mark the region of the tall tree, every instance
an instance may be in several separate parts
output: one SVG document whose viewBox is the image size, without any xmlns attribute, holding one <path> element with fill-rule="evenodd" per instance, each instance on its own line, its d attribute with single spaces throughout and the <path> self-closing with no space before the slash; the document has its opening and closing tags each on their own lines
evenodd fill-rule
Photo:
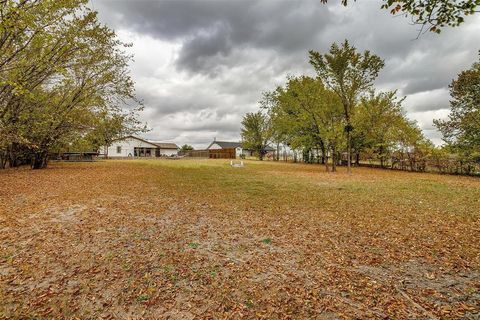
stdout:
<svg viewBox="0 0 480 320">
<path fill-rule="evenodd" d="M 390 155 L 394 146 L 398 143 L 398 139 L 399 131 L 402 130 L 403 126 L 406 121 L 401 104 L 404 99 L 396 99 L 396 91 L 390 92 L 381 92 L 377 94 L 372 90 L 368 96 L 362 97 L 353 117 L 353 122 L 355 126 L 353 133 L 353 140 L 357 142 L 356 149 L 357 156 L 362 151 L 366 151 L 379 159 L 382 167 L 384 167 L 387 159 Z"/>
<path fill-rule="evenodd" d="M 286 87 L 278 89 L 278 93 L 277 115 L 283 119 L 274 123 L 284 123 L 290 138 L 290 145 L 296 149 L 301 149 L 305 152 L 316 151 L 317 162 L 319 162 L 320 154 L 327 171 L 329 170 L 329 163 L 328 158 L 331 153 L 334 171 L 336 167 L 336 154 L 343 140 L 343 128 L 344 126 L 342 105 L 337 95 L 330 90 L 326 89 L 320 80 L 305 76 L 294 78 L 289 78 Z"/>
<path fill-rule="evenodd" d="M 431 141 L 423 136 L 422 130 L 418 126 L 416 122 L 405 118 L 398 124 L 397 137 L 397 142 L 394 147 L 396 147 L 394 151 L 396 155 L 397 160 L 401 161 L 401 165 L 402 169 L 405 169 L 406 165 L 409 165 L 411 171 L 425 171 L 425 161 L 434 147 Z"/>
<path fill-rule="evenodd" d="M 271 138 L 271 142 L 276 145 L 276 151 L 274 160 L 279 161 L 280 157 L 280 145 L 286 145 L 288 138 L 288 131 L 287 127 L 283 126 L 283 122 L 281 116 L 281 111 L 278 107 L 278 90 L 270 92 L 265 92 L 262 94 L 262 98 L 259 102 L 261 109 L 266 110 L 270 122 Z"/>
<path fill-rule="evenodd" d="M 130 112 L 124 112 L 122 107 L 128 104 L 138 105 L 134 93 L 134 87 L 128 71 L 128 64 L 132 57 L 125 54 L 123 48 L 129 46 L 119 41 L 113 31 L 98 22 L 97 14 L 86 6 L 88 0 L 48 0 L 42 1 L 26 0 L 22 1 L 0 1 L 0 12 L 3 18 L 0 22 L 0 123 L 0 138 L 5 140 L 2 147 L 12 167 L 20 160 L 29 159 L 33 168 L 45 167 L 48 153 L 68 140 L 87 135 L 101 127 L 108 130 L 104 131 L 103 139 L 108 140 L 115 134 L 123 132 L 126 126 L 134 123 L 135 115 L 137 110 L 134 105 Z"/>
<path fill-rule="evenodd" d="M 76 18 L 75 13 L 86 1 L 65 0 L 59 1 L 48 0 L 44 1 L 24 0 L 26 1 L 0 1 L 0 10 L 0 68 L 0 140 L 4 140 L 3 151 L 11 166 L 17 165 L 23 153 L 28 150 L 28 146 L 33 145 L 23 133 L 32 133 L 25 120 L 31 117 L 35 113 L 42 115 L 36 108 L 40 105 L 40 95 L 33 91 L 41 91 L 40 86 L 44 85 L 50 85 L 56 81 L 64 66 L 70 60 L 77 50 L 72 39 L 73 31 L 90 19 L 91 15 Z"/>
<path fill-rule="evenodd" d="M 318 163 L 320 158 L 325 159 L 326 152 L 325 145 L 320 132 L 320 124 L 315 108 L 319 104 L 322 87 L 316 80 L 306 76 L 302 76 L 297 78 L 289 78 L 285 87 L 277 89 L 277 117 L 274 122 L 276 125 L 280 124 L 286 134 L 290 138 L 288 142 L 291 148 L 298 150 L 302 150 L 305 162 L 313 162 L 316 156 Z"/>
<path fill-rule="evenodd" d="M 455 152 L 467 158 L 480 161 L 480 52 L 479 54 L 479 61 L 473 64 L 471 68 L 460 73 L 457 78 L 450 85 L 450 92 L 452 99 L 450 103 L 451 110 L 447 120 L 434 120 L 434 123 L 441 132 L 444 140 L 449 148 Z"/>
<path fill-rule="evenodd" d="M 266 148 L 271 137 L 271 128 L 269 118 L 263 113 L 259 111 L 255 113 L 247 113 L 244 117 L 242 121 L 241 138 L 242 136 L 242 146 L 243 148 L 251 150 L 255 152 L 260 160 L 262 160 L 266 153 Z"/>
<path fill-rule="evenodd" d="M 351 173 L 351 131 L 353 130 L 352 119 L 352 114 L 355 107 L 361 94 L 365 92 L 371 88 L 380 71 L 384 65 L 384 61 L 374 54 L 367 50 L 363 54 L 358 52 L 355 47 L 351 46 L 346 39 L 340 46 L 334 42 L 328 53 L 322 54 L 313 50 L 309 51 L 310 62 L 315 69 L 318 76 L 327 87 L 337 94 L 341 101 L 343 106 L 345 119 L 346 123 L 345 130 L 347 137 L 347 156 L 348 172 Z"/>
</svg>

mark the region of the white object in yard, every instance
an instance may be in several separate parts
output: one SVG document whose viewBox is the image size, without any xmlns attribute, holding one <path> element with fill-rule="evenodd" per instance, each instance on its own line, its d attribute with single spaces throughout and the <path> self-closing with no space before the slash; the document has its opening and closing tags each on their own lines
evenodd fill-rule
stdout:
<svg viewBox="0 0 480 320">
<path fill-rule="evenodd" d="M 236 160 L 235 162 L 232 160 L 231 159 L 230 165 L 233 167 L 244 167 L 244 165 L 243 161 L 237 162 Z"/>
</svg>

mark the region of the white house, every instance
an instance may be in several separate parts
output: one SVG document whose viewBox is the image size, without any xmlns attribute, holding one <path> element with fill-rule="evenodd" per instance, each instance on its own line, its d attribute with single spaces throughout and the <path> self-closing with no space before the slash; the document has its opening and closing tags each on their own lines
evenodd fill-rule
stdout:
<svg viewBox="0 0 480 320">
<path fill-rule="evenodd" d="M 146 157 L 175 156 L 178 154 L 179 147 L 173 143 L 157 142 L 145 140 L 134 136 L 128 136 L 114 141 L 109 147 L 103 147 L 103 150 L 105 157 L 113 158 L 134 157 Z"/>
<path fill-rule="evenodd" d="M 178 154 L 179 147 L 174 143 L 162 142 L 158 142 L 152 141 L 150 142 L 157 146 L 158 154 L 160 156 L 177 156 Z"/>
</svg>

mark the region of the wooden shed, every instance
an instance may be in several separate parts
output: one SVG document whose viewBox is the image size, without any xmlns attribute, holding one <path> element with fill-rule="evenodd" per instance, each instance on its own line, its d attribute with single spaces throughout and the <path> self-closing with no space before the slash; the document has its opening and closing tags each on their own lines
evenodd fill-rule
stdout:
<svg viewBox="0 0 480 320">
<path fill-rule="evenodd" d="M 215 139 L 207 148 L 209 154 L 209 158 L 218 159 L 234 159 L 242 154 L 242 148 L 240 142 L 236 142 L 218 141 Z"/>
</svg>

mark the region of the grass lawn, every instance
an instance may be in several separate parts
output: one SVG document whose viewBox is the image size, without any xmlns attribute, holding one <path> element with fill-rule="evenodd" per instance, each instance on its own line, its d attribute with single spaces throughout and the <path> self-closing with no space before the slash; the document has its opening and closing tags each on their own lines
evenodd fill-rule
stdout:
<svg viewBox="0 0 480 320">
<path fill-rule="evenodd" d="M 378 318 L 398 319 L 465 318 L 478 319 L 480 315 L 480 178 L 402 172 L 361 168 L 349 177 L 341 167 L 339 173 L 325 173 L 323 166 L 249 161 L 244 168 L 231 168 L 227 160 L 133 160 L 90 163 L 52 163 L 48 169 L 35 171 L 24 169 L 0 171 L 0 318 L 167 318 L 172 319 L 237 318 L 297 319 Z"/>
</svg>

